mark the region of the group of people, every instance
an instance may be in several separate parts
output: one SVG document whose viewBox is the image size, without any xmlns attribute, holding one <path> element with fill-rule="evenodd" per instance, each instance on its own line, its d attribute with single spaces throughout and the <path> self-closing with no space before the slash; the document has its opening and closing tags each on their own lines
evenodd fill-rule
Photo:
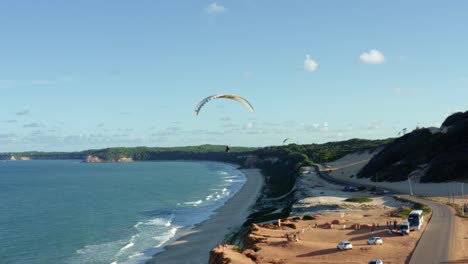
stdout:
<svg viewBox="0 0 468 264">
<path fill-rule="evenodd" d="M 285 236 L 288 242 L 298 242 L 299 240 L 300 232 L 291 232 L 293 233 L 289 233 L 285 234 Z"/>
</svg>

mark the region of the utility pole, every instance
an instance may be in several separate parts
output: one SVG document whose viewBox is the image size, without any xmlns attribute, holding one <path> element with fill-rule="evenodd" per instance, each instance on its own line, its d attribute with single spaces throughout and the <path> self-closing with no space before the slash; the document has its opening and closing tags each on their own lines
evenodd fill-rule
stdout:
<svg viewBox="0 0 468 264">
<path fill-rule="evenodd" d="M 465 212 L 464 211 L 465 206 L 464 201 L 464 192 L 463 188 L 464 182 L 462 182 L 461 190 L 462 194 L 462 203 L 461 201 L 462 207 L 462 211 L 461 209 L 462 213 L 462 215 L 463 217 Z"/>
<path fill-rule="evenodd" d="M 377 187 L 378 183 L 378 172 L 376 172 L 375 179 L 375 188 L 376 194 L 378 191 Z"/>
<path fill-rule="evenodd" d="M 410 195 L 413 196 L 413 193 L 411 183 L 410 177 L 408 175 L 408 180 L 410 191 Z"/>
</svg>

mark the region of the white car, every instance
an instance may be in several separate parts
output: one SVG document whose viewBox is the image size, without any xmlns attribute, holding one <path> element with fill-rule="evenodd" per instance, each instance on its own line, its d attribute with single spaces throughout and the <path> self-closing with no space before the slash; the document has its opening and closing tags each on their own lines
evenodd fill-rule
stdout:
<svg viewBox="0 0 468 264">
<path fill-rule="evenodd" d="M 352 249 L 352 244 L 348 241 L 342 241 L 337 245 L 337 249 L 344 250 Z"/>
<path fill-rule="evenodd" d="M 378 244 L 382 245 L 383 244 L 383 240 L 379 237 L 372 237 L 368 239 L 367 244 L 369 245 L 373 244 L 371 245 L 380 245 Z"/>
<path fill-rule="evenodd" d="M 370 261 L 369 264 L 383 264 L 383 261 L 379 259 L 374 259 Z"/>
</svg>

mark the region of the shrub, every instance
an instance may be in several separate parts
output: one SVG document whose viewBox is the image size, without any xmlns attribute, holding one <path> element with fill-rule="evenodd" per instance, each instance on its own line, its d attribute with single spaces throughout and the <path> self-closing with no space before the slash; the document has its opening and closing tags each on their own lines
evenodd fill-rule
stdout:
<svg viewBox="0 0 468 264">
<path fill-rule="evenodd" d="M 298 228 L 296 226 L 296 224 L 292 223 L 289 223 L 285 224 L 281 224 L 284 226 L 290 227 L 290 228 L 294 229 Z"/>
<path fill-rule="evenodd" d="M 300 220 L 300 217 L 293 217 L 292 219 L 293 221 L 297 221 Z"/>
<path fill-rule="evenodd" d="M 401 218 L 406 219 L 408 218 L 409 214 L 412 210 L 412 209 L 407 207 L 403 207 L 397 210 L 397 211 L 392 213 L 391 216 L 393 217 L 397 217 Z"/>
<path fill-rule="evenodd" d="M 305 220 L 315 220 L 316 218 L 316 217 L 309 215 L 304 215 L 302 219 Z"/>
<path fill-rule="evenodd" d="M 233 249 L 232 250 L 239 253 L 242 253 L 242 251 L 239 247 L 235 246 L 231 248 Z"/>
<path fill-rule="evenodd" d="M 252 248 L 252 250 L 255 250 L 253 251 L 257 252 L 262 249 L 258 246 L 256 245 L 255 244 Z"/>
<path fill-rule="evenodd" d="M 358 203 L 363 203 L 372 202 L 373 200 L 369 198 L 365 197 L 352 197 L 347 199 L 344 201 Z"/>
</svg>

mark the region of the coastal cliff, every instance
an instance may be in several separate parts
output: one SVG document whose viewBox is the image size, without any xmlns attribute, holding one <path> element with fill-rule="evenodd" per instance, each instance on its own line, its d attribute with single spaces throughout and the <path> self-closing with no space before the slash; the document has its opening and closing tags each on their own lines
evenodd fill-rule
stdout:
<svg viewBox="0 0 468 264">
<path fill-rule="evenodd" d="M 112 162 L 134 162 L 134 160 L 130 157 L 120 157 L 119 159 L 115 160 L 106 160 L 102 159 L 97 156 L 87 155 L 83 161 L 87 163 L 95 163 Z"/>
</svg>

